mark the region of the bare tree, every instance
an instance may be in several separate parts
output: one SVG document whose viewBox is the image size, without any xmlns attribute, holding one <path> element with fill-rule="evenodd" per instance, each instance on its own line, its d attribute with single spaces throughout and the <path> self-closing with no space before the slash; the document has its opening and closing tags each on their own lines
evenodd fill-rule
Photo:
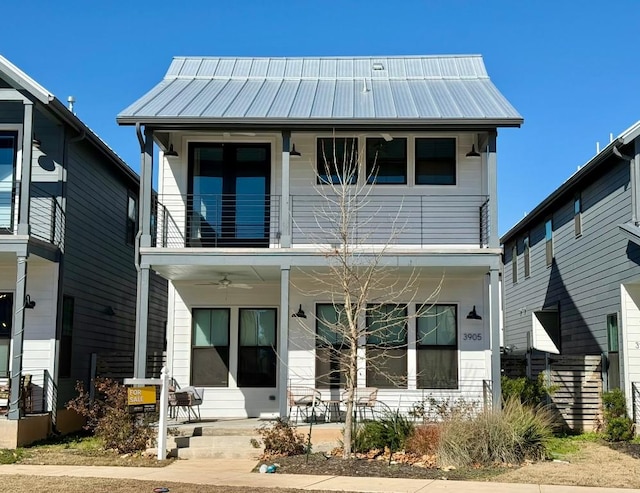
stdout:
<svg viewBox="0 0 640 493">
<path fill-rule="evenodd" d="M 357 177 L 364 168 L 354 139 L 336 139 L 327 140 L 321 159 L 325 166 L 316 170 L 318 200 L 313 209 L 313 228 L 307 223 L 298 226 L 302 233 L 311 237 L 312 243 L 325 249 L 327 268 L 315 270 L 308 274 L 313 290 L 305 290 L 309 296 L 330 301 L 326 310 L 315 313 L 311 319 L 318 328 L 301 324 L 316 337 L 316 364 L 323 367 L 322 374 L 316 376 L 324 385 L 344 387 L 344 400 L 346 407 L 344 439 L 344 458 L 350 457 L 352 450 L 352 435 L 359 367 L 366 366 L 367 374 L 391 386 L 406 387 L 408 306 L 415 299 L 419 283 L 417 270 L 410 268 L 401 269 L 387 264 L 385 255 L 409 226 L 407 216 L 402 216 L 402 203 L 389 207 L 374 199 L 377 164 L 367 170 L 365 179 Z M 442 287 L 442 279 L 434 288 L 426 303 L 433 303 Z"/>
</svg>

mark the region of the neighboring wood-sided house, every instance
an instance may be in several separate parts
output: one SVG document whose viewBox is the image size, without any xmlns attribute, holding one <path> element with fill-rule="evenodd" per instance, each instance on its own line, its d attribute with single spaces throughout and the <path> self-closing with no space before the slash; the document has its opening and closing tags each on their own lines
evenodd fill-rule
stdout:
<svg viewBox="0 0 640 493">
<path fill-rule="evenodd" d="M 129 376 L 133 371 L 133 356 L 136 296 L 135 239 L 137 225 L 138 177 L 111 149 L 56 97 L 7 60 L 0 56 L 0 384 L 10 387 L 10 396 L 0 403 L 8 408 L 7 420 L 0 420 L 2 444 L 11 446 L 44 437 L 54 426 L 63 431 L 71 427 L 64 406 L 75 394 L 76 381 L 88 382 L 100 365 L 108 365 L 114 353 L 128 353 Z M 163 351 L 166 308 L 166 281 L 153 277 L 148 344 L 151 353 Z M 25 379 L 31 382 L 30 395 L 22 387 Z M 117 371 L 128 372 L 121 364 Z"/>
<path fill-rule="evenodd" d="M 321 190 L 338 177 L 325 169 L 325 156 L 344 156 L 344 149 L 357 149 L 361 167 L 353 182 L 365 187 L 367 209 L 360 209 L 361 232 L 352 247 L 364 258 L 386 245 L 383 262 L 396 272 L 401 283 L 416 271 L 421 279 L 417 297 L 400 300 L 407 320 L 393 362 L 397 379 L 382 379 L 366 361 L 367 340 L 361 342 L 358 387 L 378 387 L 377 398 L 393 408 L 407 409 L 429 395 L 483 401 L 493 381 L 494 399 L 499 397 L 499 335 L 498 280 L 501 263 L 496 210 L 496 128 L 521 125 L 522 118 L 491 83 L 480 56 L 420 56 L 416 57 L 290 58 L 175 58 L 162 81 L 116 117 L 120 125 L 136 125 L 142 153 L 141 194 L 142 211 L 140 321 L 143 325 L 147 311 L 145 272 L 153 269 L 169 280 L 167 364 L 170 374 L 181 386 L 192 385 L 203 389 L 202 417 L 244 417 L 288 413 L 287 387 L 301 385 L 320 389 L 323 399 L 339 397 L 340 380 L 326 380 L 332 362 L 322 358 L 331 335 L 322 321 L 333 319 L 340 300 L 312 294 L 316 287 L 308 275 L 327 268 L 327 248 L 331 241 L 319 211 L 332 206 Z M 152 173 L 158 173 L 158 203 L 156 208 L 151 193 Z M 153 164 L 153 143 L 160 147 L 159 163 Z M 430 306 L 428 316 L 415 316 L 425 302 Z M 373 161 L 378 170 L 373 178 L 369 173 Z M 432 296 L 442 278 L 442 288 L 437 297 Z M 394 235 L 391 223 L 403 225 Z"/>
<path fill-rule="evenodd" d="M 603 355 L 603 389 L 622 388 L 627 396 L 630 412 L 636 385 L 640 380 L 640 250 L 640 121 L 607 145 L 504 235 L 501 240 L 504 247 L 504 343 L 508 350 L 517 353 L 536 351 L 562 355 Z"/>
</svg>

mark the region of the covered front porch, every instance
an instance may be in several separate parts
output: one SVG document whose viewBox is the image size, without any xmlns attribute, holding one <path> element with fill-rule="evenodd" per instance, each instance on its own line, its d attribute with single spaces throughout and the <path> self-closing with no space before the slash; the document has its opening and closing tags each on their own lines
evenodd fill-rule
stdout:
<svg viewBox="0 0 640 493">
<path fill-rule="evenodd" d="M 317 276 L 327 272 L 326 266 L 276 265 L 233 265 L 233 257 L 227 256 L 228 265 L 152 265 L 158 272 L 170 279 L 167 333 L 167 365 L 169 373 L 180 387 L 193 386 L 201 390 L 203 402 L 200 408 L 202 419 L 287 416 L 289 412 L 287 389 L 300 386 L 319 390 L 323 401 L 340 400 L 340 381 L 328 382 L 326 373 L 332 362 L 321 357 L 326 349 L 318 334 L 320 321 L 335 302 L 329 293 L 318 291 Z M 429 397 L 473 400 L 482 404 L 490 398 L 491 362 L 490 342 L 492 321 L 488 267 L 425 266 L 417 268 L 406 265 L 400 268 L 389 265 L 388 269 L 402 282 L 411 278 L 417 279 L 416 285 L 403 296 L 391 299 L 372 293 L 371 303 L 393 303 L 404 307 L 406 320 L 396 380 L 377 378 L 374 365 L 367 365 L 367 340 L 362 340 L 359 347 L 358 387 L 378 387 L 377 399 L 385 406 L 407 412 Z M 450 313 L 449 331 L 452 335 L 443 343 L 447 358 L 441 359 L 435 339 L 429 345 L 423 333 L 430 321 L 421 318 L 419 312 L 423 306 L 437 306 Z M 443 369 L 436 371 L 429 358 L 438 356 Z M 370 322 L 364 318 L 357 322 L 363 326 Z"/>
</svg>

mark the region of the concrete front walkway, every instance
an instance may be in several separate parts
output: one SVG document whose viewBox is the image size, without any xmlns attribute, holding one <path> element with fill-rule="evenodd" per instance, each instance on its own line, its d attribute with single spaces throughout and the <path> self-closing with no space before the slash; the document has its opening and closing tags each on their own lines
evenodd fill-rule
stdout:
<svg viewBox="0 0 640 493">
<path fill-rule="evenodd" d="M 323 490 L 357 492 L 385 492 L 412 493 L 416 492 L 483 493 L 591 493 L 599 492 L 618 493 L 640 492 L 636 489 L 607 488 L 541 485 L 485 482 L 405 479 L 395 478 L 371 478 L 250 473 L 257 462 L 244 460 L 210 460 L 199 460 L 177 461 L 164 468 L 78 466 L 0 465 L 0 475 L 22 475 L 90 477 L 143 480 L 153 481 L 159 487 L 164 482 L 171 482 L 245 487 L 252 490 L 267 487 L 292 488 L 304 490 Z"/>
</svg>

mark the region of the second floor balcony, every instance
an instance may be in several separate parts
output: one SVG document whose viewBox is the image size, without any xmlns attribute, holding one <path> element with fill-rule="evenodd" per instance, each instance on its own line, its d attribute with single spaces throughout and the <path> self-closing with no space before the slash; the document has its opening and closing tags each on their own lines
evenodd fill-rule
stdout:
<svg viewBox="0 0 640 493">
<path fill-rule="evenodd" d="M 427 195 L 371 195 L 364 197 L 351 197 L 348 206 L 341 205 L 340 201 L 318 195 L 293 195 L 284 198 L 278 195 L 220 194 L 192 194 L 188 195 L 159 195 L 155 222 L 156 238 L 155 246 L 165 248 L 243 248 L 247 247 L 274 248 L 288 247 L 309 248 L 341 244 L 345 237 L 349 243 L 361 246 L 395 246 L 409 248 L 445 247 L 458 248 L 482 248 L 487 246 L 491 226 L 488 222 L 488 197 L 480 195 L 431 194 Z M 286 237 L 285 231 L 291 231 L 290 240 Z"/>
</svg>

